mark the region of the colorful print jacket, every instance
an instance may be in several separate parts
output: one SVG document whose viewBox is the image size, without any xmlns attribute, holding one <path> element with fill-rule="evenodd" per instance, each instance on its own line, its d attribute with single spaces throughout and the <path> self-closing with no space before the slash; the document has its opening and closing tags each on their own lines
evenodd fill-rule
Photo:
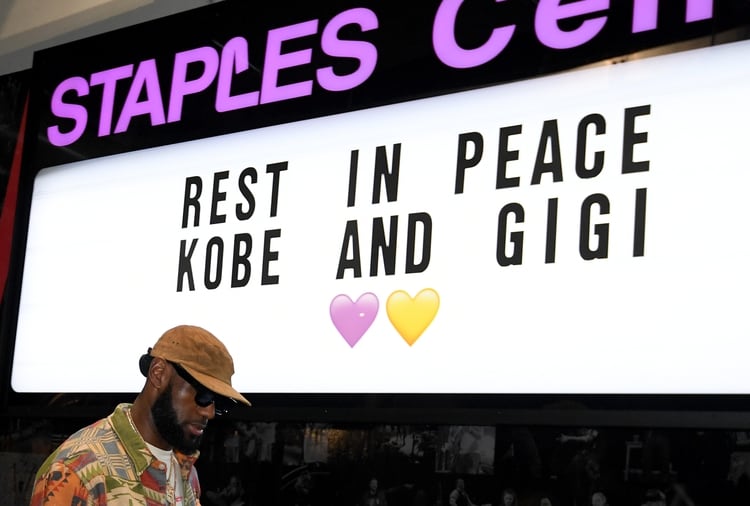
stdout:
<svg viewBox="0 0 750 506">
<path fill-rule="evenodd" d="M 44 462 L 37 473 L 31 499 L 30 506 L 153 506 L 174 505 L 174 499 L 167 492 L 166 466 L 149 451 L 143 439 L 130 423 L 127 413 L 131 404 L 119 404 L 112 414 L 78 431 L 61 444 Z M 184 497 L 179 506 L 199 506 L 200 486 L 194 464 L 198 457 L 198 451 L 190 456 L 174 452 L 179 462 L 183 483 Z"/>
</svg>

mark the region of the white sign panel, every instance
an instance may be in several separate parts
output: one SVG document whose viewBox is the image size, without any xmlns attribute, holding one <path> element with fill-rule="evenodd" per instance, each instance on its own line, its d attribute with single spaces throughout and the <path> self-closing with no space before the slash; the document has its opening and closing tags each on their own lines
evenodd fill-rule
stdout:
<svg viewBox="0 0 750 506">
<path fill-rule="evenodd" d="M 35 180 L 11 386 L 18 392 L 123 392 L 141 389 L 136 360 L 168 328 L 182 323 L 204 326 L 224 341 L 236 359 L 235 386 L 247 393 L 749 393 L 746 287 L 750 285 L 747 189 L 750 185 L 747 162 L 750 44 L 745 42 L 576 72 L 44 169 Z"/>
</svg>

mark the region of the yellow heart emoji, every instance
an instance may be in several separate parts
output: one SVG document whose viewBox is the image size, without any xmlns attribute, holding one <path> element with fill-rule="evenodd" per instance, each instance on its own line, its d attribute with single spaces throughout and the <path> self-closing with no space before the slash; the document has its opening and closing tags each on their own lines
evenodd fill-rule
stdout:
<svg viewBox="0 0 750 506">
<path fill-rule="evenodd" d="M 393 292 L 388 298 L 386 304 L 386 312 L 392 324 L 406 342 L 411 346 L 415 343 L 431 323 L 436 315 L 439 307 L 439 294 L 431 288 L 422 289 L 413 299 L 407 292 L 400 290 Z"/>
</svg>

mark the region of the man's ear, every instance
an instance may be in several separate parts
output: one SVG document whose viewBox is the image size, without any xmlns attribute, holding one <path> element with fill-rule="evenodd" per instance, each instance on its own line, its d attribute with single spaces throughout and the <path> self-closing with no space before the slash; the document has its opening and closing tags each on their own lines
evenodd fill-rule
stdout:
<svg viewBox="0 0 750 506">
<path fill-rule="evenodd" d="M 150 365 L 148 372 L 148 380 L 153 386 L 159 390 L 161 390 L 168 385 L 171 377 L 170 374 L 172 369 L 167 362 L 167 361 L 159 357 L 154 357 Z"/>
</svg>

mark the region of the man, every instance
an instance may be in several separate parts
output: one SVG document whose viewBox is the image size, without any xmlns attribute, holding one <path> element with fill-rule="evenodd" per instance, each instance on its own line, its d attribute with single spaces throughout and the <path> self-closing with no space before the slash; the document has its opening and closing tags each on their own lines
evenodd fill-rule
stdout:
<svg viewBox="0 0 750 506">
<path fill-rule="evenodd" d="M 231 386 L 231 377 L 234 373 L 233 360 L 226 348 L 213 334 L 199 327 L 183 325 L 168 330 L 140 360 L 141 371 L 146 377 L 145 385 L 132 404 L 123 403 L 117 406 L 112 414 L 73 434 L 48 457 L 37 473 L 30 506 L 58 506 L 119 504 L 199 506 L 200 488 L 197 473 L 194 467 L 201 438 L 208 421 L 237 401 L 250 405 L 249 401 Z"/>
<path fill-rule="evenodd" d="M 608 506 L 607 498 L 603 492 L 597 491 L 592 494 L 591 499 L 591 506 Z"/>
<path fill-rule="evenodd" d="M 450 493 L 449 498 L 449 506 L 475 506 L 473 502 L 470 499 L 465 489 L 465 483 L 463 479 L 459 478 L 456 481 L 454 490 Z"/>
<path fill-rule="evenodd" d="M 373 477 L 369 480 L 368 489 L 363 494 L 360 504 L 362 506 L 387 506 L 387 501 L 385 493 L 379 489 L 378 479 Z"/>
</svg>

